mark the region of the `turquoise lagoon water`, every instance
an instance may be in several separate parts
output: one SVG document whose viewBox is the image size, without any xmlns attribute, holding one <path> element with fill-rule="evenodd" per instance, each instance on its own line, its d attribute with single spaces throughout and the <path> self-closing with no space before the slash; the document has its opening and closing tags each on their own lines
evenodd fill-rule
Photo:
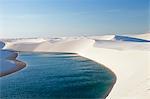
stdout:
<svg viewBox="0 0 150 99">
<path fill-rule="evenodd" d="M 115 82 L 116 78 L 114 74 L 107 68 L 97 63 L 86 58 L 81 57 L 75 54 L 69 53 L 20 53 L 19 60 L 21 60 L 27 63 L 27 67 L 20 71 L 7 76 L 3 77 L 0 78 L 0 98 L 3 99 L 84 99 L 104 99 L 109 93 L 111 89 Z"/>
</svg>

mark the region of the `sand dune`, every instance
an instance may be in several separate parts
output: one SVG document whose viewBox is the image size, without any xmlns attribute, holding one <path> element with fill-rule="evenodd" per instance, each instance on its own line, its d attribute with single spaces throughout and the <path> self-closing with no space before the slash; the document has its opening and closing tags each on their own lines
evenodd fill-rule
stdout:
<svg viewBox="0 0 150 99">
<path fill-rule="evenodd" d="M 94 47 L 105 48 L 109 49 L 124 50 L 137 50 L 150 51 L 150 43 L 144 42 L 128 42 L 130 41 L 126 42 L 122 41 L 108 40 L 96 40 L 94 46 Z"/>
<path fill-rule="evenodd" d="M 113 37 L 115 36 L 106 36 L 101 37 L 95 36 L 97 37 L 91 37 L 76 39 L 68 39 L 64 38 L 63 40 L 59 40 L 58 42 L 51 42 L 47 40 L 47 41 L 36 43 L 32 43 L 30 42 L 29 44 L 22 42 L 15 43 L 11 42 L 10 46 L 5 47 L 7 48 L 22 51 L 53 52 L 70 52 L 77 53 L 82 56 L 90 59 L 105 65 L 115 73 L 117 77 L 117 79 L 116 83 L 111 92 L 107 98 L 108 99 L 149 99 L 150 95 L 150 84 L 149 86 L 150 78 L 150 46 L 149 48 L 150 43 L 139 43 L 130 41 L 130 42 L 123 41 L 119 42 L 114 40 Z M 141 35 L 134 36 L 136 37 L 144 39 L 150 39 L 146 36 L 150 34 L 143 34 Z"/>
<path fill-rule="evenodd" d="M 40 43 L 30 43 L 28 44 L 20 42 L 18 43 L 13 44 L 13 43 L 9 46 L 5 45 L 7 46 L 6 49 L 12 49 L 18 51 L 30 51 L 45 52 L 71 52 L 76 53 L 81 50 L 85 50 L 85 47 L 87 50 L 87 48 L 92 46 L 93 45 L 95 41 L 93 40 L 86 39 L 74 40 L 70 40 L 66 39 L 68 40 L 64 40 L 60 42 L 50 43 L 52 42 L 47 41 Z"/>
<path fill-rule="evenodd" d="M 149 59 L 150 61 L 149 55 L 150 57 L 150 52 L 142 51 L 129 50 L 127 51 L 122 51 L 110 49 L 98 48 L 95 47 L 90 49 L 85 52 L 80 52 L 79 54 L 82 56 L 86 57 L 102 64 L 103 64 L 109 68 L 115 73 L 117 77 L 117 81 L 113 89 L 110 94 L 108 99 L 123 99 L 121 98 L 130 99 L 148 99 L 148 98 L 150 94 L 148 94 L 149 92 L 147 84 L 149 80 L 148 75 L 149 77 L 149 70 L 148 70 L 150 66 Z M 88 53 L 91 52 L 93 53 Z"/>
<path fill-rule="evenodd" d="M 150 33 L 144 33 L 146 34 L 141 34 L 133 36 L 135 37 L 147 40 L 150 40 Z"/>
<path fill-rule="evenodd" d="M 88 38 L 96 40 L 111 40 L 116 36 L 114 35 L 104 35 L 100 36 L 94 36 L 88 37 Z"/>
<path fill-rule="evenodd" d="M 78 51 L 85 50 L 85 47 L 87 49 L 94 44 L 94 41 L 92 40 L 85 39 L 82 39 L 78 40 L 74 40 L 59 42 L 54 44 L 48 43 L 50 42 L 46 42 L 44 43 L 39 45 L 34 51 L 39 51 L 42 52 L 40 51 L 44 52 L 42 51 L 47 52 L 68 52 L 77 53 Z"/>
<path fill-rule="evenodd" d="M 37 38 L 31 39 L 33 38 L 27 39 L 28 38 L 24 39 L 18 39 L 14 40 L 13 44 L 14 43 L 24 43 L 28 44 L 33 43 L 38 43 L 46 41 L 46 40 L 41 38 Z"/>
</svg>

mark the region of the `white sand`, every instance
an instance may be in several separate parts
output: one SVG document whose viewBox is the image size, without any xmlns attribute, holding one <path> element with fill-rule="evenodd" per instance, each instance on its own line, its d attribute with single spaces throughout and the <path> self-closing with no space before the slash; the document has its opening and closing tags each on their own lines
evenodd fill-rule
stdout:
<svg viewBox="0 0 150 99">
<path fill-rule="evenodd" d="M 147 40 L 150 40 L 150 33 L 144 33 L 146 34 L 141 34 L 133 36 L 135 37 Z"/>
<path fill-rule="evenodd" d="M 46 41 L 38 42 L 26 43 L 26 41 L 17 42 L 9 42 L 9 43 L 6 48 L 8 48 L 20 51 L 30 51 L 51 52 L 68 52 L 77 53 L 82 56 L 103 64 L 113 71 L 116 74 L 117 78 L 116 84 L 114 86 L 107 99 L 149 99 L 150 95 L 150 51 L 149 47 L 150 43 L 139 43 L 141 44 L 134 42 L 135 43 L 123 42 L 112 41 L 112 36 L 105 36 L 101 37 L 97 36 L 96 37 L 92 37 L 83 38 L 77 39 L 66 39 L 60 40 L 57 42 L 51 42 L 47 40 Z M 142 34 L 142 36 L 140 35 L 135 35 L 139 38 L 150 40 L 150 38 L 146 35 L 150 35 L 148 34 Z M 94 41 L 96 40 L 100 40 L 98 42 Z"/>
<path fill-rule="evenodd" d="M 122 98 L 129 99 L 148 99 L 148 96 L 150 96 L 150 90 L 148 90 L 150 87 L 147 85 L 149 80 L 149 70 L 148 70 L 150 66 L 150 52 L 142 51 L 129 50 L 127 51 L 119 51 L 110 49 L 98 48 L 92 48 L 85 52 L 81 52 L 80 55 L 88 58 L 103 64 L 109 68 L 115 73 L 117 77 L 117 81 L 113 89 L 110 94 L 108 99 L 118 99 Z M 91 52 L 93 53 L 88 53 Z"/>
</svg>

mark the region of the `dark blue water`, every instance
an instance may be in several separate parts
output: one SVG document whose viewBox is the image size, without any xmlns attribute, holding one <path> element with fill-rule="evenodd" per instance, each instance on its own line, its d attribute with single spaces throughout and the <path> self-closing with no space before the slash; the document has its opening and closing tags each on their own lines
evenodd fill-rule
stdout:
<svg viewBox="0 0 150 99">
<path fill-rule="evenodd" d="M 136 42 L 150 42 L 150 40 L 147 40 L 133 37 L 125 36 L 123 36 L 115 35 L 114 39 L 119 41 L 123 41 Z"/>
<path fill-rule="evenodd" d="M 27 63 L 27 67 L 24 69 L 20 71 L 10 75 L 0 78 L 0 98 L 3 99 L 75 99 L 73 98 L 79 99 L 84 98 L 91 99 L 104 98 L 107 96 L 115 82 L 115 76 L 110 70 L 99 64 L 90 60 L 76 55 L 77 54 L 61 53 L 21 53 L 19 57 L 19 60 L 21 60 Z"/>
</svg>

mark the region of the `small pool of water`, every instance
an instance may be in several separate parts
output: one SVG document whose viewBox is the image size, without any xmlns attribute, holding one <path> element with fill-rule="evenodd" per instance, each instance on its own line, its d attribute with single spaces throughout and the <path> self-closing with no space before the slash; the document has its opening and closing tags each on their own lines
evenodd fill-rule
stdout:
<svg viewBox="0 0 150 99">
<path fill-rule="evenodd" d="M 103 66 L 95 62 L 83 57 L 81 57 L 75 54 L 69 53 L 20 53 L 19 60 L 21 60 L 27 63 L 27 65 L 24 69 L 20 71 L 7 76 L 3 77 L 0 78 L 0 98 L 3 99 L 72 99 L 76 98 L 77 99 L 88 98 L 94 99 L 101 98 L 103 99 L 107 96 L 115 82 L 116 78 L 115 76 L 110 70 Z"/>
</svg>

